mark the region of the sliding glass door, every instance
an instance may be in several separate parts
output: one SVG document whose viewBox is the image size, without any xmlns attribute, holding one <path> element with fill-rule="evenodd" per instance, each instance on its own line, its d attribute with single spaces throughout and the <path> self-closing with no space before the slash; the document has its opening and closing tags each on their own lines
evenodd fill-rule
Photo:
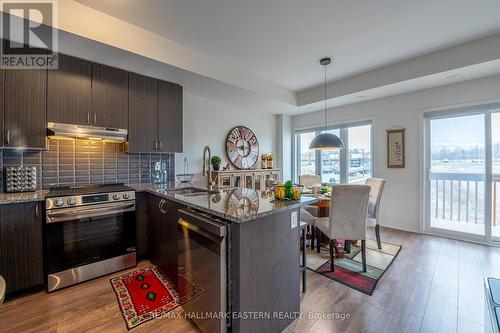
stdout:
<svg viewBox="0 0 500 333">
<path fill-rule="evenodd" d="M 460 110 L 430 113 L 426 113 L 426 164 L 427 176 L 425 181 L 426 195 L 426 230 L 431 233 L 455 236 L 463 239 L 488 242 L 500 240 L 500 115 L 492 104 L 479 107 L 464 108 Z"/>
<path fill-rule="evenodd" d="M 491 114 L 491 155 L 492 165 L 491 170 L 492 174 L 491 178 L 492 186 L 492 210 L 491 235 L 493 241 L 500 242 L 500 111 L 495 110 Z"/>
<path fill-rule="evenodd" d="M 430 227 L 435 229 L 479 235 L 485 235 L 485 218 L 484 213 L 485 195 L 485 160 L 484 115 L 480 114 L 430 120 L 430 200 Z"/>
<path fill-rule="evenodd" d="M 350 183 L 355 184 L 363 184 L 372 174 L 372 127 L 371 122 L 364 122 L 336 127 L 328 130 L 328 132 L 339 136 L 345 144 L 345 148 L 341 150 L 323 151 L 319 151 L 309 150 L 309 146 L 313 138 L 324 131 L 321 129 L 314 129 L 296 132 L 296 139 L 295 144 L 296 148 L 295 159 L 296 157 L 295 178 L 297 182 L 300 175 L 320 175 L 322 184 L 331 184 L 329 185 Z"/>
</svg>

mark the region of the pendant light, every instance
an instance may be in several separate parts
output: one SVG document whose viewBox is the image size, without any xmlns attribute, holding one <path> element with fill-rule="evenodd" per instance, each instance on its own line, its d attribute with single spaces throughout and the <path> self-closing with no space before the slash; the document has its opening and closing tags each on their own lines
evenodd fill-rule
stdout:
<svg viewBox="0 0 500 333">
<path fill-rule="evenodd" d="M 311 143 L 308 149 L 321 150 L 338 150 L 344 148 L 344 144 L 342 140 L 337 136 L 333 134 L 327 132 L 327 89 L 326 66 L 331 63 L 331 58 L 324 58 L 320 60 L 320 64 L 324 67 L 324 79 L 324 104 L 325 102 L 324 111 L 325 123 L 324 132 L 315 137 Z"/>
</svg>

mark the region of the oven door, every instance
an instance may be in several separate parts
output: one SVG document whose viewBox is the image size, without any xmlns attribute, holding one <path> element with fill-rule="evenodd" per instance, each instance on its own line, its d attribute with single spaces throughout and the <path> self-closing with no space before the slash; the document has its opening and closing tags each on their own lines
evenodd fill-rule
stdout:
<svg viewBox="0 0 500 333">
<path fill-rule="evenodd" d="M 73 268 L 135 252 L 135 201 L 126 201 L 113 203 L 100 204 L 78 207 L 48 210 L 46 214 L 46 232 L 47 270 L 48 274 L 64 271 Z"/>
</svg>

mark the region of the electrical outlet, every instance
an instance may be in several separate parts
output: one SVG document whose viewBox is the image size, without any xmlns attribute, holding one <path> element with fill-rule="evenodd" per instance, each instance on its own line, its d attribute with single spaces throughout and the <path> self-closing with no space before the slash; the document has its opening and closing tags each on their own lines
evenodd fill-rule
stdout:
<svg viewBox="0 0 500 333">
<path fill-rule="evenodd" d="M 297 228 L 298 224 L 298 216 L 297 211 L 293 211 L 292 213 L 291 211 L 291 229 Z"/>
</svg>

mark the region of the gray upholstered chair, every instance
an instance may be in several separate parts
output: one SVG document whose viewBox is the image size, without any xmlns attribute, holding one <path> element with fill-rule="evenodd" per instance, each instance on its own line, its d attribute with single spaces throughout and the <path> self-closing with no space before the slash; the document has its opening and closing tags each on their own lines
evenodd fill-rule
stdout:
<svg viewBox="0 0 500 333">
<path fill-rule="evenodd" d="M 336 239 L 349 240 L 361 240 L 363 272 L 366 272 L 366 234 L 367 210 L 370 191 L 370 187 L 365 185 L 338 185 L 333 187 L 331 197 L 330 216 L 323 218 L 316 218 L 315 225 L 317 229 L 318 239 L 318 247 L 320 244 L 319 240 L 321 233 L 325 234 L 329 239 L 331 271 L 334 271 L 334 248 Z"/>
<path fill-rule="evenodd" d="M 301 221 L 311 226 L 311 248 L 314 249 L 315 231 L 314 220 L 319 214 L 319 207 L 312 205 L 305 205 L 301 210 Z M 320 176 L 314 175 L 300 175 L 299 178 L 299 183 L 305 187 L 311 187 L 315 185 L 321 185 L 321 180 Z"/>
<path fill-rule="evenodd" d="M 1 275 L 0 276 L 0 304 L 2 304 L 5 298 L 6 289 L 6 285 L 5 281 Z"/>
<path fill-rule="evenodd" d="M 379 221 L 380 223 L 380 205 L 382 194 L 386 184 L 386 180 L 377 178 L 368 178 L 364 184 L 371 187 L 368 206 L 368 212 L 367 225 L 375 228 L 376 237 L 378 249 L 382 249 L 381 242 Z"/>
</svg>

